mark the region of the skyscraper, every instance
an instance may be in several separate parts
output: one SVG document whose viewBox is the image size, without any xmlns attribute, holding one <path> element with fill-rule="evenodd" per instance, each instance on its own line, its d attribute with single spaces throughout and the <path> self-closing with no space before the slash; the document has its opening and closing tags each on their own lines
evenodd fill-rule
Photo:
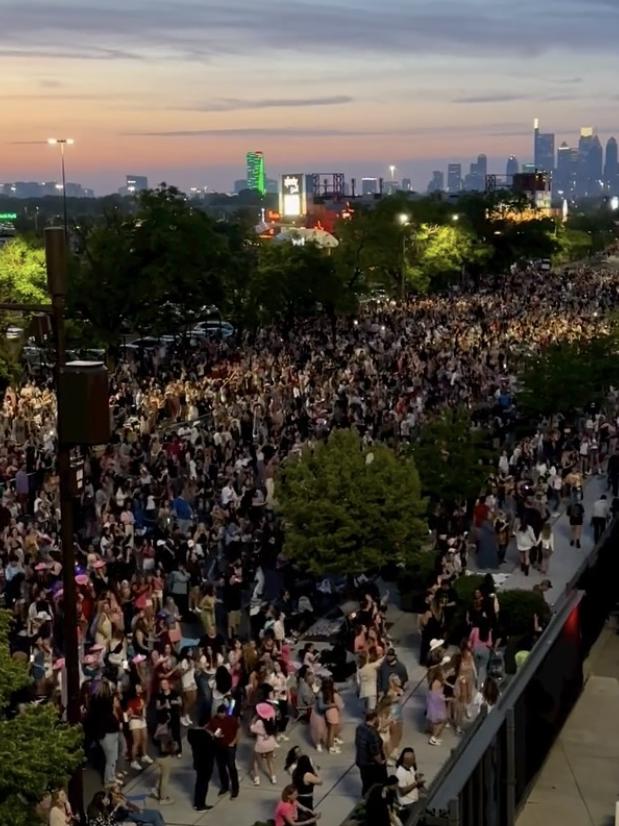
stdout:
<svg viewBox="0 0 619 826">
<path fill-rule="evenodd" d="M 581 197 L 594 197 L 601 194 L 603 187 L 602 175 L 603 171 L 603 149 L 599 138 L 592 127 L 583 127 L 581 131 L 578 149 L 578 157 L 576 187 L 577 195 Z"/>
<path fill-rule="evenodd" d="M 378 179 L 374 177 L 364 177 L 361 181 L 361 195 L 373 195 L 378 193 Z"/>
<path fill-rule="evenodd" d="M 402 191 L 408 192 L 412 191 L 412 179 L 410 178 L 405 177 L 403 178 L 402 179 L 402 183 L 401 187 Z"/>
<path fill-rule="evenodd" d="M 553 181 L 553 192 L 563 199 L 571 200 L 575 197 L 576 191 L 576 179 L 578 164 L 578 151 L 563 141 L 557 152 L 557 160 L 556 171 Z"/>
<path fill-rule="evenodd" d="M 506 166 L 506 176 L 508 179 L 508 184 L 511 184 L 514 175 L 519 173 L 520 167 L 518 160 L 514 155 L 510 155 L 507 161 Z"/>
<path fill-rule="evenodd" d="M 539 121 L 536 117 L 534 121 L 534 162 L 536 170 L 552 173 L 554 169 L 555 143 L 555 137 L 554 133 L 541 133 L 539 127 Z"/>
<path fill-rule="evenodd" d="M 146 176 L 132 175 L 126 175 L 126 187 L 129 192 L 137 192 L 149 189 L 148 188 L 148 179 Z"/>
<path fill-rule="evenodd" d="M 444 174 L 441 170 L 436 170 L 432 172 L 432 177 L 429 183 L 427 188 L 427 192 L 430 193 L 440 192 L 444 190 Z"/>
<path fill-rule="evenodd" d="M 458 163 L 449 163 L 447 170 L 447 188 L 449 193 L 452 194 L 459 193 L 462 189 L 462 166 Z"/>
<path fill-rule="evenodd" d="M 610 137 L 606 145 L 606 149 L 604 169 L 604 183 L 606 191 L 611 195 L 615 195 L 619 194 L 619 173 L 618 146 L 615 137 Z"/>
<path fill-rule="evenodd" d="M 464 189 L 468 191 L 485 191 L 486 186 L 487 166 L 487 156 L 484 154 L 479 154 L 477 161 L 470 164 L 470 170 L 464 181 Z"/>
<path fill-rule="evenodd" d="M 247 188 L 258 191 L 263 196 L 266 191 L 266 176 L 265 171 L 264 156 L 261 151 L 247 152 L 246 158 L 247 176 Z"/>
</svg>

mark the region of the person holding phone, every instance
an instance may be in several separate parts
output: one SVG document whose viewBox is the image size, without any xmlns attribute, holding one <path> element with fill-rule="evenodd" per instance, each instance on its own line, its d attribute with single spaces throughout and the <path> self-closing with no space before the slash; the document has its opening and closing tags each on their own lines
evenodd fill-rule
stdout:
<svg viewBox="0 0 619 826">
<path fill-rule="evenodd" d="M 230 713 L 225 704 L 220 704 L 217 709 L 216 713 L 209 722 L 206 727 L 213 737 L 215 748 L 215 760 L 217 764 L 221 788 L 219 792 L 219 797 L 230 791 L 232 800 L 239 795 L 239 783 L 238 770 L 236 764 L 236 752 L 239 736 L 239 722 L 237 717 Z M 235 708 L 231 706 L 232 713 Z"/>
<path fill-rule="evenodd" d="M 423 774 L 418 771 L 415 752 L 413 748 L 406 746 L 402 751 L 396 763 L 396 768 L 395 775 L 398 781 L 398 799 L 401 812 L 401 820 L 405 823 L 407 814 L 411 811 L 412 807 L 419 799 L 419 792 L 423 789 L 425 782 Z"/>
</svg>

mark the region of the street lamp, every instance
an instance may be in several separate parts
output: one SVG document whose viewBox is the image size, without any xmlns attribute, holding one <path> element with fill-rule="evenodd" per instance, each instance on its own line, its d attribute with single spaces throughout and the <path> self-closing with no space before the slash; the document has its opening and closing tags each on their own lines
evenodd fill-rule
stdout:
<svg viewBox="0 0 619 826">
<path fill-rule="evenodd" d="M 99 362 L 66 362 L 65 337 L 66 272 L 67 268 L 66 247 L 66 228 L 52 227 L 45 229 L 45 249 L 48 289 L 51 301 L 47 304 L 0 302 L 0 309 L 12 312 L 43 314 L 51 319 L 55 346 L 55 384 L 57 404 L 57 466 L 60 500 L 60 524 L 63 570 L 63 628 L 67 691 L 67 722 L 73 726 L 81 723 L 79 653 L 73 524 L 74 499 L 79 487 L 78 473 L 71 457 L 72 449 L 82 445 L 96 445 L 108 443 L 110 436 L 107 378 L 105 366 Z M 83 813 L 82 768 L 74 773 L 69 785 L 69 793 L 74 812 Z M 24 334 L 20 327 L 10 325 L 5 332 L 8 341 L 15 342 Z"/>
<path fill-rule="evenodd" d="M 62 184 L 63 202 L 63 213 L 65 237 L 68 237 L 68 226 L 67 210 L 66 187 L 65 164 L 64 154 L 65 156 L 65 147 L 69 145 L 73 145 L 75 141 L 71 138 L 48 138 L 47 143 L 50 145 L 56 145 L 60 147 L 61 161 Z"/>
<path fill-rule="evenodd" d="M 454 222 L 458 222 L 460 217 L 458 213 L 455 213 L 451 215 L 453 223 Z"/>
<path fill-rule="evenodd" d="M 400 296 L 402 300 L 404 299 L 405 289 L 405 279 L 406 257 L 406 248 L 407 236 L 406 227 L 408 227 L 410 223 L 410 216 L 404 212 L 397 215 L 397 220 L 403 230 L 402 235 L 402 255 L 401 268 L 400 291 Z"/>
</svg>

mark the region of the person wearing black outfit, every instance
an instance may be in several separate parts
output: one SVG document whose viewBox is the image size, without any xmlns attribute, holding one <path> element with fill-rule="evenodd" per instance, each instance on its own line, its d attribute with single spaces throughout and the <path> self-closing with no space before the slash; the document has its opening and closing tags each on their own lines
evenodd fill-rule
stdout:
<svg viewBox="0 0 619 826">
<path fill-rule="evenodd" d="M 292 780 L 294 785 L 297 790 L 299 803 L 307 809 L 313 812 L 314 806 L 314 787 L 323 783 L 317 774 L 310 757 L 306 755 L 301 755 L 292 774 Z"/>
<path fill-rule="evenodd" d="M 607 473 L 609 485 L 612 489 L 614 498 L 619 495 L 619 447 L 614 454 L 610 456 L 607 466 Z"/>
<path fill-rule="evenodd" d="M 196 773 L 193 805 L 195 810 L 202 811 L 213 809 L 206 802 L 209 784 L 212 775 L 214 763 L 214 743 L 212 735 L 204 728 L 189 728 L 187 738 L 192 750 L 193 760 L 193 766 Z"/>
<path fill-rule="evenodd" d="M 376 783 L 384 783 L 387 778 L 386 762 L 382 740 L 378 732 L 378 714 L 374 711 L 368 711 L 365 717 L 365 722 L 357 726 L 355 737 L 356 763 L 361 775 L 362 785 L 362 796 Z"/>
<path fill-rule="evenodd" d="M 182 754 L 181 723 L 180 723 L 182 703 L 179 693 L 171 688 L 169 681 L 163 678 L 160 685 L 160 690 L 156 697 L 157 723 L 167 725 L 172 739 L 179 746 L 179 754 Z"/>
</svg>

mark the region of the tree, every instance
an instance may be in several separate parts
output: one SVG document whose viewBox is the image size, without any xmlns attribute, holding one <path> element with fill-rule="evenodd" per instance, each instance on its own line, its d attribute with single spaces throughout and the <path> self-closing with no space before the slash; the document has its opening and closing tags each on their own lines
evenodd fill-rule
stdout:
<svg viewBox="0 0 619 826">
<path fill-rule="evenodd" d="M 4 302 L 39 303 L 45 303 L 49 300 L 46 279 L 45 252 L 40 243 L 23 236 L 19 236 L 0 247 L 0 300 Z"/>
<path fill-rule="evenodd" d="M 327 441 L 306 449 L 298 460 L 288 459 L 276 488 L 277 501 L 285 524 L 285 552 L 289 558 L 314 574 L 339 573 L 354 574 L 374 570 L 390 563 L 405 562 L 408 554 L 417 550 L 427 532 L 422 516 L 426 505 L 421 497 L 419 477 L 412 459 L 399 458 L 392 450 L 383 445 L 363 446 L 355 430 L 335 430 Z"/>
<path fill-rule="evenodd" d="M 591 403 L 602 401 L 607 395 L 610 387 L 619 385 L 619 367 L 616 356 L 617 336 L 612 332 L 607 335 L 602 335 L 588 341 L 560 342 L 550 346 L 540 353 L 529 357 L 524 363 L 520 377 L 522 388 L 518 395 L 518 406 L 532 416 L 553 416 L 559 413 L 569 415 Z"/>
<path fill-rule="evenodd" d="M 324 314 L 334 323 L 337 315 L 355 310 L 356 302 L 354 292 L 345 281 L 334 265 L 334 261 L 329 252 L 312 243 L 298 246 L 288 242 L 275 242 L 269 241 L 262 244 L 259 250 L 257 267 L 251 291 L 252 300 L 257 309 L 257 315 L 264 322 L 281 324 L 288 327 L 296 320 Z"/>
<path fill-rule="evenodd" d="M 176 189 L 163 186 L 159 189 L 142 193 L 135 214 L 125 215 L 115 208 L 107 212 L 102 221 L 85 225 L 79 233 L 80 247 L 70 295 L 73 313 L 89 321 L 104 341 L 113 343 L 119 340 L 123 326 L 133 331 L 153 333 L 176 332 L 196 322 L 203 306 L 220 303 L 224 294 L 222 273 L 229 267 L 228 238 L 205 213 L 192 207 Z"/>
<path fill-rule="evenodd" d="M 583 230 L 574 229 L 569 227 L 562 227 L 558 234 L 557 239 L 558 247 L 553 258 L 553 264 L 559 265 L 584 259 L 590 256 L 593 250 L 593 244 L 591 235 L 587 232 Z"/>
<path fill-rule="evenodd" d="M 64 787 L 73 771 L 81 765 L 83 758 L 81 728 L 73 728 L 60 722 L 57 711 L 53 706 L 31 703 L 15 708 L 15 695 L 28 687 L 30 681 L 25 664 L 10 656 L 8 645 L 10 614 L 2 610 L 0 614 L 0 823 L 15 826 L 31 826 L 36 820 L 34 810 L 47 789 Z"/>
<path fill-rule="evenodd" d="M 465 266 L 480 266 L 491 256 L 491 248 L 478 242 L 472 232 L 460 225 L 452 223 L 447 225 L 422 224 L 416 231 L 413 227 L 410 243 L 406 247 L 406 276 L 408 281 L 417 291 L 421 292 L 446 286 L 451 281 L 460 276 Z"/>
<path fill-rule="evenodd" d="M 469 500 L 477 496 L 492 470 L 492 452 L 487 445 L 485 432 L 474 430 L 470 415 L 465 408 L 447 408 L 423 426 L 411 450 L 421 479 L 423 493 L 435 500 L 441 500 L 451 504 Z"/>
</svg>

